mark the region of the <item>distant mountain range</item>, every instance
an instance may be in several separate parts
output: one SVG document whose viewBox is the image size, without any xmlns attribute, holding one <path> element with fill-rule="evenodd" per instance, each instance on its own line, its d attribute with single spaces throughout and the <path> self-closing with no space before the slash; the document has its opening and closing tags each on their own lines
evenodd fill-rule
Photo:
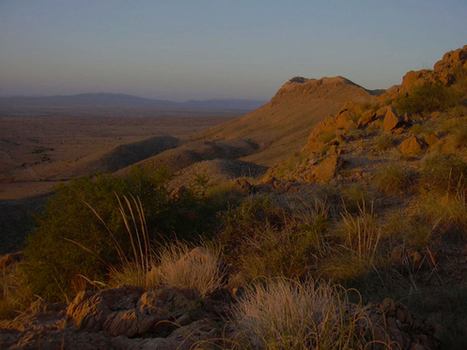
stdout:
<svg viewBox="0 0 467 350">
<path fill-rule="evenodd" d="M 24 106 L 94 106 L 121 107 L 136 107 L 157 108 L 182 110 L 191 109 L 209 109 L 232 110 L 239 110 L 250 111 L 256 109 L 269 102 L 265 100 L 231 99 L 192 100 L 185 102 L 177 102 L 166 100 L 160 100 L 144 98 L 125 94 L 101 93 L 85 93 L 74 95 L 60 95 L 40 97 L 8 97 L 0 98 L 0 106 L 13 106 L 17 107 Z"/>
</svg>

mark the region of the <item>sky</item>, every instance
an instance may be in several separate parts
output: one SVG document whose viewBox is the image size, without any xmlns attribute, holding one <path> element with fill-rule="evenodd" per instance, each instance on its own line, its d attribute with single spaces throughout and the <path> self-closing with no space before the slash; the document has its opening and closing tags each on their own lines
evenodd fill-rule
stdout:
<svg viewBox="0 0 467 350">
<path fill-rule="evenodd" d="M 288 1 L 266 0 L 163 0 L 0 0 L 0 96 L 27 95 L 63 95 L 92 92 L 125 93 L 148 98 L 184 101 L 191 99 L 234 98 L 269 100 L 286 81 L 295 76 L 317 79 L 326 76 L 343 76 L 368 89 L 388 88 L 400 82 L 406 71 L 430 68 L 446 52 L 467 45 L 467 0 L 292 0 Z"/>
</svg>

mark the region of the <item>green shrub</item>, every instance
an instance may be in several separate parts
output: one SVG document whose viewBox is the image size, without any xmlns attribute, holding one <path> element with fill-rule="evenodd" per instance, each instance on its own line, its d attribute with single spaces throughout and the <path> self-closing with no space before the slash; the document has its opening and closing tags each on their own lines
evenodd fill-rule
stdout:
<svg viewBox="0 0 467 350">
<path fill-rule="evenodd" d="M 397 98 L 394 103 L 399 113 L 407 113 L 411 114 L 424 113 L 428 113 L 439 110 L 443 111 L 461 102 L 462 97 L 453 89 L 451 89 L 440 83 L 435 83 L 427 82 L 420 85 L 415 85 L 408 90 L 408 95 Z"/>
<path fill-rule="evenodd" d="M 146 215 L 149 238 L 161 243 L 176 236 L 182 239 L 194 239 L 207 228 L 211 222 L 208 218 L 216 217 L 210 211 L 209 206 L 189 190 L 180 191 L 177 196 L 170 196 L 165 187 L 169 176 L 166 170 L 143 169 L 135 168 L 126 178 L 120 178 L 109 175 L 100 175 L 93 179 L 88 177 L 73 181 L 67 185 L 62 185 L 50 200 L 43 213 L 37 216 L 38 227 L 28 238 L 23 269 L 27 282 L 31 284 L 34 293 L 46 299 L 65 298 L 86 287 L 87 281 L 104 281 L 110 267 L 121 262 L 116 246 L 116 242 L 122 247 L 124 256 L 132 256 L 132 244 L 125 222 L 125 217 L 129 213 L 122 213 L 118 198 L 133 196 L 139 198 Z"/>
</svg>

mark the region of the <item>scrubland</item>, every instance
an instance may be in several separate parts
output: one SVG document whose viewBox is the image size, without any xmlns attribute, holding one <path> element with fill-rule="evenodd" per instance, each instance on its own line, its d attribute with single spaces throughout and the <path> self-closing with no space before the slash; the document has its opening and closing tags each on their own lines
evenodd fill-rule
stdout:
<svg viewBox="0 0 467 350">
<path fill-rule="evenodd" d="M 41 213 L 36 216 L 37 226 L 28 238 L 21 261 L 4 262 L 0 282 L 0 317 L 7 319 L 26 309 L 37 298 L 50 302 L 66 302 L 74 307 L 91 294 L 132 286 L 141 288 L 135 317 L 142 317 L 142 300 L 152 293 L 177 290 L 192 295 L 181 313 L 171 310 L 172 316 L 161 320 L 177 329 L 187 329 L 190 348 L 226 349 L 464 349 L 467 345 L 467 128 L 467 52 L 466 48 L 443 58 L 433 72 L 408 72 L 402 85 L 369 102 L 353 102 L 345 105 L 334 115 L 323 120 L 312 132 L 305 147 L 286 160 L 270 168 L 267 174 L 230 180 L 210 181 L 209 172 L 195 172 L 180 185 L 176 176 L 162 166 L 151 164 L 135 167 L 123 176 L 105 174 L 78 179 L 60 187 Z M 109 334 L 123 334 L 130 338 L 171 339 L 174 331 L 160 330 L 156 321 L 144 332 L 118 333 L 106 322 L 102 329 Z M 191 325 L 202 320 L 209 320 L 208 333 Z M 76 315 L 69 308 L 66 315 L 79 327 Z M 188 343 L 180 342 L 176 347 L 183 348 Z"/>
</svg>

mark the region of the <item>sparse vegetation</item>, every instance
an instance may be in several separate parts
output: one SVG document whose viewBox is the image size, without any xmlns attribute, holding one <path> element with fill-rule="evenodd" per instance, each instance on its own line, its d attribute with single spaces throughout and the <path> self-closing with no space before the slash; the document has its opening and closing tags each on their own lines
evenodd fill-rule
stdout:
<svg viewBox="0 0 467 350">
<path fill-rule="evenodd" d="M 430 113 L 434 111 L 444 111 L 453 106 L 459 104 L 462 100 L 462 96 L 456 91 L 447 87 L 441 83 L 435 83 L 427 82 L 420 85 L 414 85 L 408 92 L 408 96 L 402 96 L 395 100 L 394 103 L 399 113 L 407 113 L 411 114 L 424 113 Z"/>
<path fill-rule="evenodd" d="M 434 154 L 429 154 L 422 159 L 421 185 L 424 186 L 443 194 L 447 192 L 454 192 L 460 188 L 463 188 L 467 182 L 465 175 L 467 170 L 467 163 L 457 156 L 453 155 L 446 155 L 439 153 L 432 153 Z"/>
<path fill-rule="evenodd" d="M 395 166 L 389 166 L 380 170 L 375 174 L 374 179 L 376 189 L 389 195 L 398 195 L 400 196 L 409 194 L 415 190 L 415 186 L 416 173 L 412 170 Z"/>
<path fill-rule="evenodd" d="M 386 151 L 394 147 L 394 139 L 392 135 L 383 135 L 379 137 L 377 141 L 377 148 L 381 151 Z"/>
</svg>

